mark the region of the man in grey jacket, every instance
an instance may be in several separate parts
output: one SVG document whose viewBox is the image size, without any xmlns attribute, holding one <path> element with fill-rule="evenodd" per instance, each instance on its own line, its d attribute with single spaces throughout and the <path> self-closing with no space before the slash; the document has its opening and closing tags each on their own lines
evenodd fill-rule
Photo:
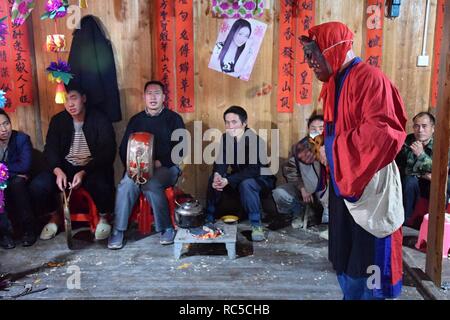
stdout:
<svg viewBox="0 0 450 320">
<path fill-rule="evenodd" d="M 283 174 L 287 181 L 287 183 L 279 186 L 273 190 L 272 194 L 279 213 L 293 218 L 292 225 L 295 228 L 301 227 L 303 222 L 302 213 L 307 214 L 306 207 L 309 205 L 315 209 L 320 201 L 324 210 L 322 216 L 322 223 L 328 223 L 328 194 L 326 184 L 322 188 L 320 187 L 322 166 L 319 161 L 309 164 L 302 163 L 298 158 L 299 146 L 310 138 L 314 139 L 317 136 L 322 134 L 324 123 L 322 115 L 314 115 L 308 121 L 308 136 L 293 145 L 291 154 L 288 161 L 283 169 Z"/>
</svg>

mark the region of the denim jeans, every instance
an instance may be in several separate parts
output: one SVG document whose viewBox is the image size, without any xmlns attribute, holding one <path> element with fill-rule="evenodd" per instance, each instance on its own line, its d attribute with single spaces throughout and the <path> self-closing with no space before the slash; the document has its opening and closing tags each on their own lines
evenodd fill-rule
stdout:
<svg viewBox="0 0 450 320">
<path fill-rule="evenodd" d="M 118 185 L 115 204 L 115 218 L 114 229 L 121 231 L 126 231 L 128 226 L 128 222 L 133 208 L 141 192 L 143 193 L 151 205 L 153 211 L 155 222 L 155 231 L 160 232 L 172 226 L 169 211 L 168 203 L 165 194 L 165 189 L 175 184 L 181 172 L 177 165 L 170 168 L 162 167 L 156 170 L 152 178 L 146 184 L 137 185 L 126 173 Z"/>
<path fill-rule="evenodd" d="M 240 202 L 242 206 L 247 214 L 252 226 L 261 226 L 261 207 L 260 196 L 261 192 L 269 191 L 274 188 L 274 181 L 269 177 L 265 176 L 261 176 L 256 178 L 251 178 L 243 180 L 237 187 L 240 197 Z M 227 186 L 224 191 L 220 192 L 212 188 L 212 183 L 215 176 L 211 175 L 208 182 L 207 203 L 207 221 L 214 221 L 216 208 L 220 201 L 222 196 L 222 192 L 225 192 L 231 188 L 231 186 Z"/>
</svg>

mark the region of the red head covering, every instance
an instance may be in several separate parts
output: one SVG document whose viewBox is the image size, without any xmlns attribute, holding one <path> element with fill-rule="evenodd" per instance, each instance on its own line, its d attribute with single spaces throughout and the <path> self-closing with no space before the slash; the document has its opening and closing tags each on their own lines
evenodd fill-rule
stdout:
<svg viewBox="0 0 450 320">
<path fill-rule="evenodd" d="M 328 22 L 312 27 L 309 31 L 309 36 L 317 43 L 319 48 L 332 69 L 332 75 L 328 81 L 323 84 L 319 99 L 319 100 L 323 100 L 324 116 L 324 120 L 327 122 L 333 121 L 334 115 L 335 92 L 336 88 L 335 81 L 335 77 L 345 60 L 347 52 L 352 48 L 353 33 L 345 24 L 338 22 Z"/>
</svg>

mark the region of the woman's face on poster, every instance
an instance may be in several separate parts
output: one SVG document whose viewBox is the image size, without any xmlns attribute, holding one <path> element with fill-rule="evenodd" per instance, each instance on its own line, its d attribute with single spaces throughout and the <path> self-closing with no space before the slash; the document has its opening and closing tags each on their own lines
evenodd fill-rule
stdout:
<svg viewBox="0 0 450 320">
<path fill-rule="evenodd" d="M 250 29 L 247 27 L 241 27 L 235 34 L 233 40 L 235 44 L 239 47 L 245 44 L 248 40 L 250 36 Z"/>
</svg>

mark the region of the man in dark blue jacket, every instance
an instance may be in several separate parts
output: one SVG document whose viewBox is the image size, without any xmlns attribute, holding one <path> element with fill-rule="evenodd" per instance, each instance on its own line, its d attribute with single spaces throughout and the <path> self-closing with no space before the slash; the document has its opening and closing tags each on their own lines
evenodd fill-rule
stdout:
<svg viewBox="0 0 450 320">
<path fill-rule="evenodd" d="M 252 241 L 261 241 L 266 240 L 261 221 L 260 202 L 260 194 L 270 192 L 275 186 L 276 178 L 272 175 L 267 175 L 262 171 L 267 164 L 265 142 L 251 130 L 247 126 L 247 113 L 242 107 L 236 106 L 232 106 L 225 111 L 224 117 L 226 132 L 222 137 L 221 144 L 221 153 L 214 164 L 213 173 L 208 182 L 207 201 L 207 215 L 210 222 L 214 221 L 216 208 L 220 201 L 223 191 L 239 191 L 241 204 L 248 215 L 252 228 Z"/>
<path fill-rule="evenodd" d="M 8 168 L 9 174 L 8 185 L 5 191 L 5 199 L 6 213 L 0 213 L 0 220 L 1 246 L 7 249 L 11 249 L 16 246 L 12 238 L 12 229 L 11 224 L 6 214 L 10 215 L 15 214 L 21 226 L 23 235 L 22 240 L 22 245 L 26 247 L 34 244 L 36 240 L 35 229 L 35 222 L 33 213 L 30 202 L 30 198 L 28 190 L 28 180 L 30 177 L 30 173 L 32 161 L 32 145 L 29 136 L 25 133 L 12 130 L 12 125 L 9 116 L 4 110 L 0 109 L 0 162 L 5 163 Z"/>
</svg>

